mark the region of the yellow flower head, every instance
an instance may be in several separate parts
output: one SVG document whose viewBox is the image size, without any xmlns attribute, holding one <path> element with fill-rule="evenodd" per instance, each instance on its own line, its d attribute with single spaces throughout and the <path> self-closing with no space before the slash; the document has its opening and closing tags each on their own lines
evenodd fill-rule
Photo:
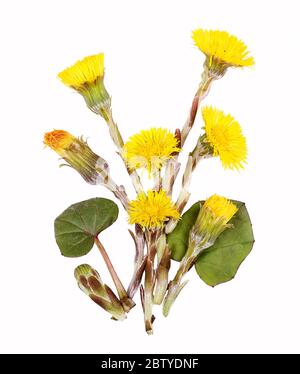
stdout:
<svg viewBox="0 0 300 374">
<path fill-rule="evenodd" d="M 107 162 L 94 153 L 82 138 L 77 138 L 66 131 L 62 130 L 55 130 L 44 134 L 44 144 L 48 146 L 67 162 L 67 164 L 77 171 L 89 184 L 100 184 L 104 182 L 108 175 Z"/>
<path fill-rule="evenodd" d="M 206 200 L 201 208 L 195 224 L 191 230 L 189 239 L 191 248 L 196 249 L 196 254 L 198 249 L 203 249 L 212 245 L 220 234 L 227 228 L 232 225 L 227 224 L 238 210 L 235 204 L 226 198 L 215 194 L 210 197 Z"/>
<path fill-rule="evenodd" d="M 239 124 L 231 115 L 226 115 L 221 111 L 211 107 L 203 107 L 202 114 L 205 124 L 205 141 L 211 147 L 213 156 L 219 156 L 224 168 L 237 169 L 243 168 L 243 163 L 246 163 L 247 149 L 246 140 Z"/>
<path fill-rule="evenodd" d="M 214 218 L 214 219 L 219 220 L 217 219 L 222 219 L 224 223 L 227 223 L 234 215 L 237 211 L 238 210 L 236 206 L 236 205 L 226 198 L 225 197 L 214 194 L 206 200 L 204 204 L 202 209 L 208 209 Z"/>
<path fill-rule="evenodd" d="M 63 83 L 79 92 L 84 98 L 88 107 L 94 112 L 104 117 L 107 116 L 107 111 L 109 110 L 111 102 L 110 97 L 104 85 L 104 54 L 100 52 L 100 54 L 89 56 L 77 62 L 73 65 L 67 68 L 58 74 L 58 76 Z"/>
<path fill-rule="evenodd" d="M 138 224 L 144 228 L 159 228 L 163 226 L 165 222 L 169 220 L 170 218 L 179 219 L 180 215 L 176 208 L 174 204 L 164 191 L 155 191 L 149 190 L 147 194 L 141 193 L 138 195 L 136 200 L 130 202 L 128 210 L 129 216 L 129 220 L 128 220 L 130 224 Z"/>
<path fill-rule="evenodd" d="M 58 74 L 58 76 L 64 84 L 71 87 L 75 89 L 79 89 L 86 84 L 94 83 L 98 78 L 103 78 L 104 74 L 104 54 L 100 52 L 100 54 L 89 56 L 77 62 L 73 65 L 67 68 Z"/>
<path fill-rule="evenodd" d="M 172 158 L 174 154 L 178 153 L 181 150 L 178 146 L 178 140 L 169 130 L 161 128 L 152 128 L 148 130 L 143 130 L 139 133 L 130 137 L 124 146 L 124 156 L 130 169 L 144 168 L 148 170 L 149 174 L 154 172 L 160 169 L 168 159 Z"/>
<path fill-rule="evenodd" d="M 45 133 L 44 138 L 44 144 L 48 146 L 59 154 L 62 155 L 62 154 L 76 139 L 73 135 L 66 131 L 62 130 L 56 130 L 49 132 Z"/>
<path fill-rule="evenodd" d="M 196 46 L 207 56 L 206 66 L 218 75 L 222 76 L 228 67 L 245 67 L 254 65 L 254 61 L 253 57 L 249 56 L 249 52 L 247 47 L 244 42 L 224 31 L 197 29 L 193 31 L 192 36 Z"/>
</svg>

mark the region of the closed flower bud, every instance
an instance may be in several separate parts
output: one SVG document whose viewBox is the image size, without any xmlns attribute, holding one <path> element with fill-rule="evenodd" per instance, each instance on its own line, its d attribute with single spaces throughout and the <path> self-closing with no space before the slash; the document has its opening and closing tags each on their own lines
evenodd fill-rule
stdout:
<svg viewBox="0 0 300 374">
<path fill-rule="evenodd" d="M 111 314 L 113 319 L 119 320 L 123 320 L 127 317 L 119 300 L 110 288 L 102 282 L 101 278 L 97 271 L 87 264 L 79 265 L 75 270 L 74 275 L 77 281 L 79 288 L 87 295 L 98 305 Z"/>
<path fill-rule="evenodd" d="M 192 255 L 197 255 L 201 251 L 209 246 L 213 245 L 218 236 L 227 228 L 231 226 L 228 223 L 237 211 L 238 209 L 234 203 L 224 197 L 216 195 L 213 195 L 207 199 L 201 208 L 195 224 L 190 232 L 188 253 L 190 251 Z"/>
</svg>

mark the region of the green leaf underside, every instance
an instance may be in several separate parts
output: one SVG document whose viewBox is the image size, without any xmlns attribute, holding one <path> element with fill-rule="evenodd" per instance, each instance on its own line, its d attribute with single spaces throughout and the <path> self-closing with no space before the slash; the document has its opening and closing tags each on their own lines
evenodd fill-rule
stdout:
<svg viewBox="0 0 300 374">
<path fill-rule="evenodd" d="M 72 205 L 56 218 L 54 224 L 56 242 L 62 254 L 67 257 L 79 257 L 87 254 L 92 248 L 94 244 L 94 237 L 114 223 L 118 216 L 118 206 L 111 200 L 103 198 L 95 198 L 77 203 Z"/>
<path fill-rule="evenodd" d="M 234 228 L 228 228 L 219 236 L 214 245 L 203 252 L 199 257 L 195 265 L 197 273 L 202 280 L 207 284 L 214 287 L 219 284 L 229 281 L 234 278 L 241 264 L 252 250 L 254 239 L 251 222 L 245 204 L 237 201 L 233 201 L 239 208 L 239 210 L 230 222 Z M 177 238 L 181 235 L 179 231 L 176 233 L 177 239 L 176 243 L 172 237 L 171 243 L 174 244 L 170 246 L 173 259 L 180 260 L 183 256 L 187 248 L 188 242 L 187 227 L 181 237 L 181 242 Z M 193 212 L 194 205 L 199 209 L 199 203 L 195 203 L 185 214 L 189 219 L 190 230 L 195 220 L 195 209 Z M 188 220 L 183 215 L 182 219 Z M 170 243 L 168 238 L 169 246 Z"/>
</svg>

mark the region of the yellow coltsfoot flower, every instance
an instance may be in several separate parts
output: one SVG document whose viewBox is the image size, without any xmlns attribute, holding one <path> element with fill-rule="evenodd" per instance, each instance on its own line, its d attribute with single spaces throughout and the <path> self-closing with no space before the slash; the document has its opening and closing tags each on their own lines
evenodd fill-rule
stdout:
<svg viewBox="0 0 300 374">
<path fill-rule="evenodd" d="M 234 203 L 233 203 L 225 197 L 215 194 L 208 198 L 205 202 L 203 208 L 208 210 L 212 216 L 212 219 L 223 220 L 222 224 L 227 224 L 227 223 L 233 216 L 237 211 L 237 208 Z"/>
<path fill-rule="evenodd" d="M 84 98 L 88 107 L 94 112 L 105 117 L 110 107 L 111 101 L 110 97 L 104 85 L 104 53 L 99 53 L 99 54 L 86 57 L 82 60 L 78 61 L 73 65 L 67 68 L 58 74 L 58 76 L 63 83 L 79 92 Z"/>
<path fill-rule="evenodd" d="M 202 250 L 212 245 L 220 234 L 227 228 L 231 226 L 228 223 L 238 210 L 235 204 L 226 198 L 215 194 L 206 200 L 201 208 L 195 224 L 190 232 L 189 243 L 189 251 L 194 254 L 198 254 L 199 250 Z"/>
<path fill-rule="evenodd" d="M 219 78 L 223 76 L 228 67 L 245 67 L 254 65 L 254 59 L 250 55 L 247 47 L 244 42 L 240 40 L 235 36 L 231 35 L 225 31 L 197 29 L 193 31 L 192 36 L 196 46 L 205 54 L 206 58 L 205 66 L 214 77 L 215 78 Z"/>
<path fill-rule="evenodd" d="M 66 131 L 62 130 L 55 130 L 44 134 L 44 144 L 48 146 L 56 152 L 61 157 L 85 179 L 89 184 L 96 184 L 105 182 L 109 179 L 108 175 L 109 171 L 107 162 L 91 150 L 86 141 L 81 138 L 77 138 Z"/>
<path fill-rule="evenodd" d="M 177 153 L 180 152 L 179 141 L 169 130 L 161 128 L 152 128 L 148 130 L 143 130 L 139 133 L 130 137 L 130 139 L 124 144 L 124 157 L 130 169 L 135 170 L 133 169 L 143 168 L 148 170 L 149 175 L 153 174 L 158 170 L 171 158 Z"/>
<path fill-rule="evenodd" d="M 143 228 L 153 229 L 157 228 L 161 228 L 170 218 L 179 219 L 180 215 L 170 197 L 166 195 L 165 191 L 155 191 L 149 190 L 147 194 L 145 193 L 141 193 L 138 195 L 136 200 L 130 202 L 128 210 L 129 216 L 128 220 L 130 224 L 139 224 Z"/>
<path fill-rule="evenodd" d="M 246 140 L 242 132 L 242 130 L 238 122 L 230 115 L 226 115 L 221 111 L 211 107 L 204 107 L 202 112 L 203 119 L 205 123 L 204 130 L 205 128 L 205 135 L 201 139 L 202 143 L 207 144 L 209 149 L 207 152 L 214 156 L 219 156 L 220 159 L 224 168 L 235 169 L 241 169 L 246 161 L 247 155 L 247 149 Z"/>
</svg>

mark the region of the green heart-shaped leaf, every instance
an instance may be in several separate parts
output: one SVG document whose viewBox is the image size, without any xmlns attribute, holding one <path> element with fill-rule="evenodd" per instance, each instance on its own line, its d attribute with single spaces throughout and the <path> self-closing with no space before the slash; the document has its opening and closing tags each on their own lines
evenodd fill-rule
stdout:
<svg viewBox="0 0 300 374">
<path fill-rule="evenodd" d="M 254 240 L 251 222 L 245 204 L 238 201 L 233 201 L 239 208 L 239 210 L 230 222 L 234 227 L 225 230 L 216 241 L 214 245 L 203 252 L 199 257 L 195 265 L 199 277 L 207 284 L 211 286 L 215 286 L 233 279 L 241 264 L 250 252 L 253 246 Z M 184 214 L 173 232 L 169 234 L 167 239 L 173 260 L 180 261 L 186 252 L 188 245 L 189 233 L 195 222 L 203 202 L 199 202 L 195 204 Z"/>
<path fill-rule="evenodd" d="M 93 198 L 72 205 L 56 218 L 54 224 L 56 242 L 62 254 L 67 257 L 79 257 L 87 254 L 92 248 L 94 244 L 94 238 L 101 232 L 113 224 L 116 220 L 118 216 L 118 206 L 111 200 L 103 198 Z"/>
<path fill-rule="evenodd" d="M 233 228 L 228 228 L 219 236 L 214 245 L 203 252 L 199 257 L 195 265 L 196 270 L 200 278 L 207 284 L 213 287 L 222 283 L 232 280 L 235 276 L 241 264 L 249 254 L 251 251 L 254 243 L 254 239 L 251 222 L 245 204 L 237 201 L 232 201 L 240 208 L 230 222 L 233 226 Z"/>
</svg>

